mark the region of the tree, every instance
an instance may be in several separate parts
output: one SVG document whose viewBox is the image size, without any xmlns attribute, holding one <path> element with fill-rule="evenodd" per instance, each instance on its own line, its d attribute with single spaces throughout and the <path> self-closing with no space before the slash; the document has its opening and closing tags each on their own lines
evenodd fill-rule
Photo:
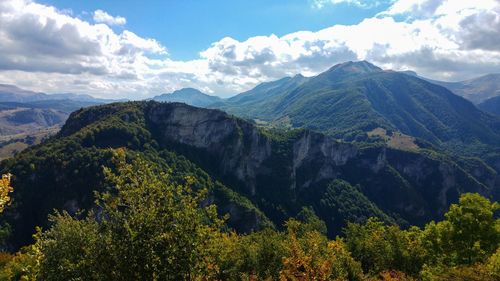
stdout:
<svg viewBox="0 0 500 281">
<path fill-rule="evenodd" d="M 36 281 L 38 276 L 41 261 L 44 257 L 40 250 L 40 243 L 41 229 L 37 228 L 34 238 L 36 242 L 32 245 L 24 247 L 12 257 L 9 260 L 0 270 L 0 280 L 10 280 L 15 281 L 19 280 L 26 281 Z"/>
<path fill-rule="evenodd" d="M 421 269 L 425 261 L 426 255 L 426 250 L 421 241 L 422 232 L 418 227 L 413 227 L 407 230 L 401 230 L 397 225 L 386 225 L 377 218 L 371 218 L 364 224 L 349 223 L 345 230 L 348 249 L 352 252 L 354 258 L 361 262 L 364 271 L 368 273 L 375 274 L 389 270 L 399 270 L 413 275 L 417 275 Z"/>
<path fill-rule="evenodd" d="M 44 257 L 41 262 L 39 276 L 40 280 L 135 280 L 192 280 L 207 275 L 210 270 L 211 255 L 209 246 L 218 235 L 223 220 L 218 219 L 215 207 L 203 205 L 206 190 L 192 190 L 190 186 L 193 180 L 187 177 L 185 185 L 174 184 L 169 178 L 169 174 L 158 170 L 140 158 L 136 158 L 127 164 L 125 150 L 114 150 L 114 162 L 116 169 L 105 168 L 105 174 L 111 186 L 107 192 L 97 194 L 96 211 L 90 213 L 83 219 L 79 220 L 63 213 L 52 216 L 53 227 L 41 235 L 40 248 Z"/>
<path fill-rule="evenodd" d="M 498 203 L 493 203 L 476 193 L 466 193 L 461 196 L 458 204 L 452 204 L 445 216 L 451 227 L 450 241 L 451 243 L 452 255 L 456 256 L 455 262 L 458 264 L 471 264 L 477 261 L 481 261 L 486 257 L 495 252 L 500 242 L 500 235 L 498 227 L 499 221 L 495 219 L 494 214 L 500 207 Z"/>
<path fill-rule="evenodd" d="M 445 265 L 470 265 L 478 262 L 482 262 L 496 251 L 500 242 L 500 220 L 495 219 L 495 213 L 500 207 L 498 203 L 492 202 L 476 193 L 465 193 L 460 198 L 458 204 L 452 204 L 445 216 L 446 220 L 437 223 L 433 222 L 426 225 L 423 240 L 430 253 L 429 260 L 434 263 L 441 263 Z"/>
<path fill-rule="evenodd" d="M 283 268 L 280 272 L 280 280 L 361 280 L 362 272 L 360 264 L 353 259 L 342 240 L 329 241 L 326 237 L 316 230 L 301 231 L 309 227 L 303 225 L 298 221 L 291 219 L 286 223 L 288 236 L 285 244 L 287 247 L 287 255 L 283 261 Z"/>
</svg>

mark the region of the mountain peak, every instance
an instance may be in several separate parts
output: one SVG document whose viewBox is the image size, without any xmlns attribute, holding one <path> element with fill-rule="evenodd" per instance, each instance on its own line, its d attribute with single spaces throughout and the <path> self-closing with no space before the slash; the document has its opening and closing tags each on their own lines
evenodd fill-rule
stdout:
<svg viewBox="0 0 500 281">
<path fill-rule="evenodd" d="M 382 69 L 378 67 L 367 61 L 363 60 L 364 61 L 350 61 L 338 64 L 329 69 L 327 72 L 338 72 L 351 73 L 362 74 L 367 73 L 378 72 L 382 71 Z"/>
<path fill-rule="evenodd" d="M 153 97 L 153 100 L 159 101 L 170 102 L 180 102 L 195 106 L 201 107 L 209 105 L 220 101 L 219 97 L 208 95 L 195 88 L 182 88 L 171 93 L 163 94 Z"/>
<path fill-rule="evenodd" d="M 204 94 L 199 90 L 194 88 L 188 87 L 186 88 L 182 88 L 174 91 L 172 94 L 177 93 L 200 93 Z"/>
<path fill-rule="evenodd" d="M 383 71 L 382 69 L 366 61 L 349 61 L 335 65 L 326 71 L 320 74 L 313 79 L 319 81 L 333 83 L 346 79 L 356 77 L 360 75 L 364 75 L 374 73 L 379 73 Z"/>
</svg>

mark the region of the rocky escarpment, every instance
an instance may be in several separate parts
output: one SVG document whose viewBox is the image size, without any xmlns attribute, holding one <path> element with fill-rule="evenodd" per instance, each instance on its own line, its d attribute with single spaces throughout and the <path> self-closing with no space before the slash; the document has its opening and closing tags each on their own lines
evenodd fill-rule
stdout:
<svg viewBox="0 0 500 281">
<path fill-rule="evenodd" d="M 17 247 L 28 243 L 36 225 L 47 226 L 47 217 L 54 209 L 74 212 L 78 209 L 92 208 L 94 191 L 109 188 L 105 183 L 101 167 L 112 165 L 110 148 L 124 147 L 133 155 L 140 155 L 161 168 L 173 170 L 174 179 L 181 181 L 188 175 L 195 175 L 198 186 L 210 186 L 212 190 L 209 200 L 216 203 L 221 211 L 230 214 L 229 225 L 242 232 L 250 232 L 267 225 L 281 226 L 286 219 L 297 214 L 305 206 L 311 206 L 327 224 L 330 235 L 339 234 L 346 219 L 362 219 L 373 216 L 403 224 L 421 224 L 440 217 L 449 204 L 457 201 L 459 193 L 470 191 L 492 197 L 499 188 L 495 171 L 482 164 L 470 165 L 471 161 L 457 164 L 444 155 L 431 151 L 411 152 L 388 148 L 384 146 L 341 142 L 322 134 L 306 130 L 297 130 L 282 132 L 260 128 L 251 123 L 217 110 L 201 109 L 178 103 L 132 102 L 111 104 L 83 109 L 72 113 L 58 135 L 39 145 L 33 147 L 0 164 L 0 172 L 13 172 L 14 202 L 0 217 L 0 226 L 9 223 L 12 229 L 12 238 L 8 241 Z"/>
<path fill-rule="evenodd" d="M 492 196 L 495 185 L 495 174 L 484 174 L 479 180 L 467 172 L 451 160 L 431 156 L 424 153 L 403 151 L 377 146 L 362 148 L 354 144 L 340 142 L 324 135 L 305 130 L 297 131 L 285 139 L 274 138 L 253 125 L 220 111 L 195 108 L 180 104 L 151 104 L 146 111 L 147 122 L 159 144 L 183 154 L 209 171 L 222 181 L 245 193 L 277 223 L 296 212 L 298 206 L 319 204 L 327 184 L 333 180 L 339 178 L 360 186 L 364 194 L 385 212 L 399 219 L 414 224 L 419 224 L 440 217 L 449 204 L 456 201 L 460 193 L 469 191 L 478 192 L 486 196 Z"/>
<path fill-rule="evenodd" d="M 271 142 L 260 133 L 257 128 L 246 122 L 229 116 L 221 111 L 204 109 L 192 107 L 182 104 L 173 103 L 171 104 L 152 104 L 147 108 L 146 117 L 149 127 L 160 145 L 168 146 L 188 154 L 194 154 L 182 149 L 186 148 L 190 151 L 196 151 L 197 159 L 204 155 L 208 158 L 205 160 L 207 167 L 211 171 L 218 171 L 225 175 L 231 175 L 237 181 L 245 182 L 245 187 L 250 194 L 255 194 L 256 175 L 263 163 L 271 154 Z"/>
</svg>

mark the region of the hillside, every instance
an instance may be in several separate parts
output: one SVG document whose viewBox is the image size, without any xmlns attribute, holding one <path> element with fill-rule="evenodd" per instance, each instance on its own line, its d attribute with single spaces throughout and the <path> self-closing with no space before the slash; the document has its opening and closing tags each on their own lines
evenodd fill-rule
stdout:
<svg viewBox="0 0 500 281">
<path fill-rule="evenodd" d="M 11 109 L 4 109 L 0 110 L 0 135 L 5 136 L 31 132 L 32 131 L 37 131 L 45 128 L 62 125 L 68 116 L 68 113 L 63 112 L 51 109 L 41 109 L 31 108 L 18 107 Z"/>
<path fill-rule="evenodd" d="M 172 93 L 164 94 L 159 95 L 152 98 L 152 100 L 164 102 L 181 102 L 190 105 L 200 107 L 206 107 L 211 105 L 223 101 L 219 97 L 213 96 L 208 95 L 198 90 L 191 88 L 183 88 Z"/>
<path fill-rule="evenodd" d="M 99 104 L 95 102 L 91 102 L 70 100 L 37 100 L 23 103 L 17 102 L 0 102 L 0 159 L 4 159 L 13 155 L 32 145 L 37 143 L 51 135 L 55 134 L 64 123 L 72 111 L 84 107 Z"/>
<path fill-rule="evenodd" d="M 216 107 L 231 112 L 236 112 L 245 117 L 253 117 L 259 115 L 260 111 L 269 103 L 278 98 L 285 93 L 293 90 L 307 81 L 307 78 L 299 74 L 293 77 L 286 77 L 276 81 L 261 83 L 252 89 L 225 100 L 224 103 L 218 104 L 214 104 L 210 107 Z"/>
<path fill-rule="evenodd" d="M 303 127 L 323 132 L 336 137 L 351 140 L 365 140 L 368 132 L 378 128 L 399 131 L 404 134 L 422 139 L 457 152 L 478 155 L 475 145 L 499 148 L 500 138 L 500 119 L 481 112 L 470 102 L 454 94 L 445 88 L 404 73 L 383 70 L 367 62 L 349 62 L 337 65 L 325 72 L 291 88 L 275 90 L 274 94 L 267 99 L 247 101 L 243 107 L 236 102 L 219 107 L 229 112 L 243 117 L 261 120 L 272 123 L 286 121 L 293 127 Z M 244 93 L 231 99 L 237 101 L 243 98 Z"/>
<path fill-rule="evenodd" d="M 33 130 L 26 133 L 15 134 L 13 135 L 0 136 L 0 161 L 11 157 L 31 146 L 39 144 L 55 134 L 59 131 L 60 127 L 58 126 L 54 126 L 52 127 L 44 128 L 37 130 Z"/>
<path fill-rule="evenodd" d="M 478 104 L 478 108 L 484 111 L 495 115 L 500 116 L 500 96 L 495 97 L 491 98 L 490 98 Z"/>
<path fill-rule="evenodd" d="M 93 203 L 93 191 L 105 188 L 107 184 L 103 180 L 102 165 L 112 166 L 110 148 L 126 147 L 132 156 L 138 153 L 162 169 L 176 170 L 175 178 L 180 181 L 187 175 L 195 176 L 198 186 L 210 186 L 212 200 L 218 204 L 222 213 L 228 212 L 231 216 L 228 224 L 241 232 L 259 229 L 265 225 L 273 225 L 279 228 L 287 218 L 294 216 L 305 206 L 310 206 L 326 223 L 330 235 L 338 234 L 345 221 L 362 221 L 371 216 L 376 216 L 385 221 L 394 221 L 403 225 L 414 224 L 421 225 L 431 219 L 440 218 L 450 203 L 456 202 L 460 193 L 470 191 L 498 198 L 497 173 L 478 161 L 468 161 L 466 166 L 461 166 L 444 155 L 431 151 L 410 151 L 394 149 L 379 145 L 359 145 L 340 142 L 324 135 L 305 130 L 283 132 L 263 129 L 221 111 L 197 108 L 177 103 L 134 102 L 105 105 L 78 110 L 72 114 L 58 135 L 39 145 L 32 147 L 1 163 L 1 171 L 14 173 L 13 184 L 16 188 L 13 204 L 1 218 L 2 222 L 8 222 L 12 227 L 11 245 L 18 246 L 29 241 L 34 227 L 47 224 L 47 215 L 54 209 L 65 209 L 72 213 L 81 208 L 88 209 Z M 346 182 L 333 182 L 340 179 Z"/>
</svg>

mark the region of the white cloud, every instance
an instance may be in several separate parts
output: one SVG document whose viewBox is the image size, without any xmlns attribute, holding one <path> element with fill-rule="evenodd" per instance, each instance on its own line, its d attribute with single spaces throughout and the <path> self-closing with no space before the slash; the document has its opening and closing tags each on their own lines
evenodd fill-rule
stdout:
<svg viewBox="0 0 500 281">
<path fill-rule="evenodd" d="M 95 10 L 93 16 L 93 20 L 97 23 L 104 23 L 110 25 L 125 25 L 126 23 L 126 18 L 119 16 L 114 17 L 102 10 Z"/>
<path fill-rule="evenodd" d="M 240 41 L 227 37 L 213 43 L 205 50 L 201 51 L 198 60 L 178 61 L 169 58 L 166 48 L 154 39 L 142 37 L 128 30 L 117 33 L 106 24 L 92 24 L 53 7 L 26 0 L 2 0 L 0 7 L 0 83 L 8 83 L 38 91 L 87 93 L 105 97 L 117 97 L 142 98 L 184 87 L 195 87 L 207 92 L 221 95 L 234 94 L 245 90 L 261 82 L 296 74 L 313 75 L 325 70 L 335 64 L 349 60 L 368 60 L 384 68 L 400 70 L 412 69 L 429 78 L 458 80 L 491 72 L 500 72 L 500 0 L 459 1 L 445 0 L 396 0 L 386 12 L 353 25 L 335 25 L 315 32 L 301 31 L 279 37 L 275 35 L 253 37 Z"/>
<path fill-rule="evenodd" d="M 438 79 L 461 79 L 489 72 L 500 72 L 500 12 L 498 2 L 486 1 L 472 5 L 455 5 L 454 1 L 442 1 L 437 5 L 425 5 L 424 1 L 413 0 L 420 5 L 409 5 L 410 12 L 402 9 L 397 13 L 414 13 L 420 16 L 404 21 L 398 21 L 387 14 L 367 19 L 356 25 L 337 25 L 315 32 L 299 32 L 282 36 L 254 37 L 242 42 L 227 38 L 215 43 L 200 55 L 209 62 L 209 67 L 215 72 L 223 72 L 227 76 L 239 76 L 253 78 L 259 80 L 266 77 L 274 78 L 299 72 L 310 74 L 315 74 L 326 69 L 333 64 L 347 60 L 369 60 L 386 68 L 415 70 L 421 74 Z M 393 11 L 401 5 L 398 1 L 388 10 Z M 426 7 L 427 12 L 420 11 L 422 7 Z M 418 6 L 420 10 L 413 11 Z"/>
<path fill-rule="evenodd" d="M 311 0 L 312 5 L 314 8 L 321 9 L 328 5 L 335 5 L 344 4 L 356 6 L 361 8 L 365 8 L 367 9 L 379 6 L 380 5 L 385 2 L 392 1 L 390 0 Z"/>
</svg>

